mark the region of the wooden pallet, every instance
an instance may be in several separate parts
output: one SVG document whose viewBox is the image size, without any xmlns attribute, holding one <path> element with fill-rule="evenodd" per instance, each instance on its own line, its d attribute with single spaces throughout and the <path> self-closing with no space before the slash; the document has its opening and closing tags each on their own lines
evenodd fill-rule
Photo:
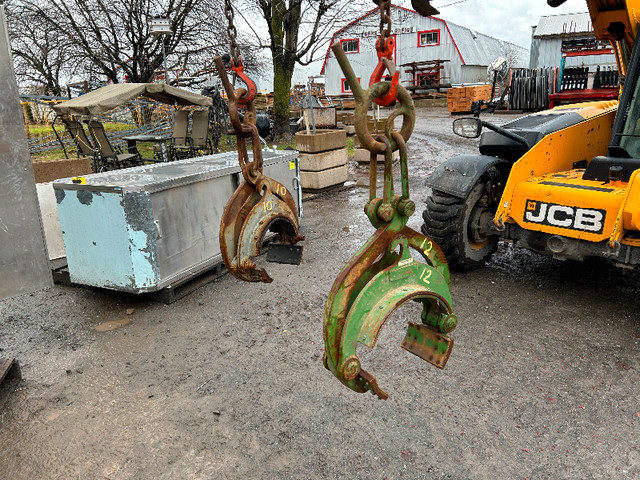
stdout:
<svg viewBox="0 0 640 480">
<path fill-rule="evenodd" d="M 467 112 L 471 110 L 471 104 L 476 101 L 481 100 L 489 101 L 490 100 L 492 85 L 480 85 L 478 86 L 470 86 L 466 87 L 452 88 L 447 91 L 447 99 L 448 109 L 450 113 Z"/>
</svg>

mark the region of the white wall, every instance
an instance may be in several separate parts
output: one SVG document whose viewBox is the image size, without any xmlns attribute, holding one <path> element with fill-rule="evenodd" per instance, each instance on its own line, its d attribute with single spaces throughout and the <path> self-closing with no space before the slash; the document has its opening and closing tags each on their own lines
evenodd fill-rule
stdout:
<svg viewBox="0 0 640 480">
<path fill-rule="evenodd" d="M 392 23 L 397 26 L 401 25 L 405 33 L 396 28 L 396 61 L 397 65 L 405 63 L 439 59 L 451 61 L 445 63 L 445 67 L 441 74 L 442 82 L 448 82 L 455 78 L 460 78 L 462 62 L 452 39 L 448 33 L 444 22 L 433 18 L 421 17 L 414 13 L 396 9 L 392 9 Z M 369 78 L 377 62 L 375 46 L 379 28 L 379 16 L 375 13 L 342 31 L 334 40 L 359 38 L 359 53 L 352 53 L 347 55 L 356 75 L 360 77 L 362 86 L 368 86 Z M 329 95 L 342 94 L 341 81 L 344 76 L 332 52 L 325 65 L 325 92 Z M 418 32 L 426 30 L 440 30 L 440 45 L 434 46 L 418 47 Z M 410 75 L 401 75 L 401 81 L 411 79 Z"/>
<path fill-rule="evenodd" d="M 530 67 L 535 69 L 545 67 L 560 67 L 562 58 L 562 38 L 542 38 L 540 39 L 534 39 L 538 45 L 537 60 L 532 54 L 532 62 Z M 600 55 L 590 55 L 566 57 L 565 63 L 565 67 L 586 66 L 590 66 L 590 71 L 595 71 L 596 65 L 607 66 L 616 66 L 615 54 L 602 54 Z"/>
<path fill-rule="evenodd" d="M 488 81 L 487 76 L 487 66 L 475 66 L 463 65 L 461 69 L 459 80 L 460 81 L 455 84 L 459 83 L 463 84 L 476 83 L 482 83 Z"/>
</svg>

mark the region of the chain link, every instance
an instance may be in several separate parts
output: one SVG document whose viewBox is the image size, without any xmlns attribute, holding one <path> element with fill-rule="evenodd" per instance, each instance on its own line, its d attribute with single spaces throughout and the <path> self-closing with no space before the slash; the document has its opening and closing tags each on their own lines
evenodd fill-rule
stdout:
<svg viewBox="0 0 640 480">
<path fill-rule="evenodd" d="M 383 0 L 379 2 L 380 8 L 380 41 L 382 45 L 384 45 L 386 38 L 390 37 L 391 33 L 391 0 Z"/>
<path fill-rule="evenodd" d="M 228 35 L 230 40 L 231 46 L 231 56 L 233 60 L 235 65 L 239 65 L 241 60 L 240 59 L 240 53 L 239 49 L 237 45 L 237 32 L 236 28 L 234 24 L 234 14 L 232 5 L 230 0 L 225 0 L 225 14 L 227 18 L 228 22 Z"/>
</svg>

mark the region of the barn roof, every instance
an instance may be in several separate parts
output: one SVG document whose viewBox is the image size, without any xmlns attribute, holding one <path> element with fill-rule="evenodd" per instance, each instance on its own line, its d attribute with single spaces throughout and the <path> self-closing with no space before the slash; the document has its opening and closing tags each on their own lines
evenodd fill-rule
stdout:
<svg viewBox="0 0 640 480">
<path fill-rule="evenodd" d="M 497 39 L 462 26 L 449 22 L 445 22 L 452 37 L 463 59 L 465 65 L 475 65 L 488 66 L 496 57 L 505 56 L 505 46 L 509 47 L 516 58 L 515 66 L 525 66 L 528 62 L 528 49 L 515 44 Z"/>
<path fill-rule="evenodd" d="M 489 65 L 497 56 L 504 56 L 504 46 L 507 45 L 515 52 L 518 59 L 515 66 L 526 66 L 528 55 L 528 50 L 518 45 L 497 39 L 456 24 L 448 22 L 432 15 L 432 19 L 443 23 L 446 31 L 451 35 L 456 49 L 461 59 L 463 65 Z M 378 12 L 379 7 L 376 7 L 351 22 L 335 32 L 332 37 L 323 64 L 320 74 L 324 74 L 327 61 L 331 52 L 330 48 L 336 38 L 343 32 L 372 14 Z M 407 8 L 391 4 L 392 8 L 400 9 L 419 15 L 416 11 Z"/>
<path fill-rule="evenodd" d="M 584 34 L 593 34 L 593 27 L 590 16 L 588 12 L 583 12 L 579 13 L 565 14 L 542 16 L 539 22 L 535 29 L 534 38 L 549 37 L 570 36 Z"/>
</svg>

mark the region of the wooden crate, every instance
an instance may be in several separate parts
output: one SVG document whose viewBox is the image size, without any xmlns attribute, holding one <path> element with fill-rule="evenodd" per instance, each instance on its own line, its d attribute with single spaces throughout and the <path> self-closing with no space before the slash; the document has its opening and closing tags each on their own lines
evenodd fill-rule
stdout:
<svg viewBox="0 0 640 480">
<path fill-rule="evenodd" d="M 471 104 L 475 101 L 482 100 L 489 101 L 491 94 L 491 85 L 482 85 L 478 86 L 472 86 L 447 89 L 447 104 L 449 112 L 453 113 L 460 112 L 469 112 L 471 108 Z"/>
<path fill-rule="evenodd" d="M 254 104 L 257 110 L 267 110 L 273 107 L 273 94 L 257 94 L 254 100 Z"/>
</svg>

